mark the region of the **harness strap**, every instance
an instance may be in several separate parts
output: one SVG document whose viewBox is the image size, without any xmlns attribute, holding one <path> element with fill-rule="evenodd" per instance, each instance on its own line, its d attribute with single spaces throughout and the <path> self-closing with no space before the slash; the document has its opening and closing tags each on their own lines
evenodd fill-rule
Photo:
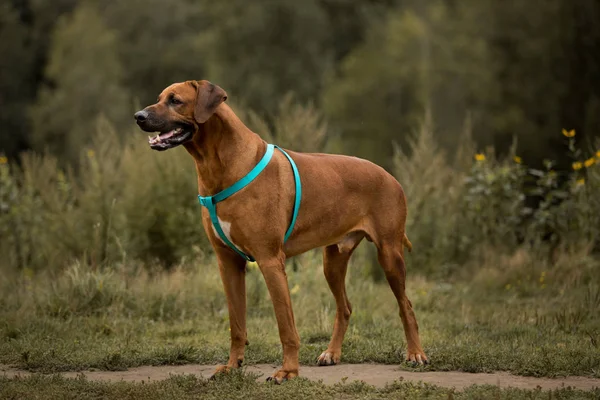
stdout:
<svg viewBox="0 0 600 400">
<path fill-rule="evenodd" d="M 228 188 L 212 196 L 202 196 L 198 195 L 198 199 L 201 205 L 207 208 L 214 228 L 222 241 L 242 257 L 248 261 L 256 261 L 253 257 L 244 253 L 233 244 L 226 236 L 219 222 L 216 210 L 216 203 L 224 200 L 250 184 L 264 169 L 268 164 L 273 156 L 274 148 L 276 148 L 283 153 L 291 164 L 294 176 L 295 186 L 295 199 L 293 213 L 291 222 L 284 236 L 284 244 L 293 231 L 299 210 L 301 198 L 301 183 L 298 169 L 294 161 L 284 150 L 277 146 L 272 144 L 268 144 L 265 154 L 256 166 L 245 176 Z"/>
<path fill-rule="evenodd" d="M 290 163 L 293 171 L 295 183 L 295 200 L 294 204 L 293 213 L 290 225 L 284 237 L 284 243 L 287 241 L 293 230 L 299 211 L 302 193 L 299 172 L 295 163 L 291 157 L 284 150 L 277 146 L 274 146 L 284 154 Z"/>
</svg>

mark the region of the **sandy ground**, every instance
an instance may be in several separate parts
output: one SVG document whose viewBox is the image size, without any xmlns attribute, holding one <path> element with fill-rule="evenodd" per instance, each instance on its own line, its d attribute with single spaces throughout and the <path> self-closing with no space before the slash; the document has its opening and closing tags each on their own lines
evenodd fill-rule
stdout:
<svg viewBox="0 0 600 400">
<path fill-rule="evenodd" d="M 460 390 L 474 384 L 485 384 L 526 389 L 534 389 L 539 386 L 546 390 L 570 386 L 578 389 L 589 390 L 600 387 L 600 379 L 583 377 L 541 378 L 515 376 L 505 372 L 487 373 L 441 372 L 411 372 L 399 370 L 397 366 L 376 364 L 343 364 L 335 366 L 326 367 L 308 366 L 301 366 L 300 376 L 316 381 L 321 380 L 326 384 L 332 384 L 344 381 L 348 383 L 357 380 L 379 387 L 396 380 L 415 381 L 420 381 L 444 387 Z M 205 377 L 209 377 L 216 367 L 211 365 L 182 365 L 180 366 L 147 366 L 132 368 L 126 371 L 98 371 L 66 372 L 61 374 L 66 377 L 75 377 L 83 372 L 89 380 L 145 382 L 165 379 L 174 374 L 193 374 Z M 247 366 L 245 371 L 261 374 L 260 380 L 264 379 L 275 371 L 278 366 L 267 364 Z M 10 377 L 31 375 L 30 372 L 19 370 L 5 366 L 0 366 L 0 375 Z"/>
</svg>

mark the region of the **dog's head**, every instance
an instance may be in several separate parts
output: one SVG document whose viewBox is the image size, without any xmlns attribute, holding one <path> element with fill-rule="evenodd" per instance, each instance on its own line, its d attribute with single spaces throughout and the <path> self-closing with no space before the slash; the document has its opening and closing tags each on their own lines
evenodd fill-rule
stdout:
<svg viewBox="0 0 600 400">
<path fill-rule="evenodd" d="M 170 149 L 191 140 L 200 129 L 200 125 L 204 124 L 213 114 L 219 105 L 227 99 L 227 93 L 221 88 L 203 79 L 202 81 L 189 81 L 173 84 L 166 88 L 159 96 L 156 104 L 151 105 L 133 114 L 139 127 L 146 132 L 157 132 L 156 136 L 149 136 L 149 144 L 152 149 L 161 151 Z"/>
</svg>

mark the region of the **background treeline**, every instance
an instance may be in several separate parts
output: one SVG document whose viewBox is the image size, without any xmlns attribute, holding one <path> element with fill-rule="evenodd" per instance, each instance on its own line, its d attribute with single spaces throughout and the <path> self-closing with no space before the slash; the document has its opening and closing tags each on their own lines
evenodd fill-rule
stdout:
<svg viewBox="0 0 600 400">
<path fill-rule="evenodd" d="M 600 143 L 594 142 L 600 123 L 600 0 L 525 2 L 517 0 L 302 0 L 221 1 L 191 0 L 0 0 L 0 154 L 0 173 L 0 268 L 56 269 L 76 259 L 94 266 L 130 260 L 166 266 L 209 252 L 199 220 L 193 165 L 183 148 L 160 154 L 149 151 L 144 137 L 133 124 L 132 111 L 152 102 L 169 83 L 189 79 L 209 79 L 226 89 L 233 106 L 247 124 L 266 139 L 297 150 L 341 152 L 371 159 L 395 174 L 409 194 L 409 234 L 419 251 L 413 256 L 424 269 L 447 272 L 486 246 L 511 249 L 518 243 L 546 249 L 598 248 Z"/>
<path fill-rule="evenodd" d="M 549 0 L 545 1 L 495 0 L 263 0 L 259 1 L 151 0 L 108 1 L 102 0 L 0 0 L 0 150 L 12 158 L 25 149 L 49 150 L 63 161 L 75 162 L 80 147 L 88 142 L 93 134 L 89 123 L 102 113 L 120 130 L 129 126 L 134 105 L 149 104 L 168 83 L 188 79 L 210 79 L 225 88 L 236 103 L 244 105 L 266 118 L 269 123 L 282 97 L 291 92 L 299 103 L 313 102 L 329 121 L 329 135 L 338 137 L 337 150 L 364 156 L 391 168 L 391 141 L 403 142 L 415 130 L 426 109 L 431 110 L 439 145 L 453 151 L 466 117 L 470 115 L 475 141 L 480 147 L 490 145 L 505 154 L 516 135 L 520 154 L 530 163 L 539 165 L 544 158 L 556 159 L 565 167 L 567 160 L 556 134 L 563 128 L 576 129 L 580 138 L 591 138 L 600 130 L 600 1 L 596 0 Z"/>
</svg>

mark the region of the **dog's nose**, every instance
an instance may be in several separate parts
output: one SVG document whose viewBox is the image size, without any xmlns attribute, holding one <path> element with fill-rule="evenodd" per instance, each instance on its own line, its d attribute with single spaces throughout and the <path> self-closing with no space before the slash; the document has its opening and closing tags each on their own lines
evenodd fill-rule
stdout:
<svg viewBox="0 0 600 400">
<path fill-rule="evenodd" d="M 146 120 L 148 116 L 148 112 L 144 110 L 140 110 L 142 111 L 139 111 L 134 114 L 134 118 L 139 122 L 142 122 Z"/>
</svg>

